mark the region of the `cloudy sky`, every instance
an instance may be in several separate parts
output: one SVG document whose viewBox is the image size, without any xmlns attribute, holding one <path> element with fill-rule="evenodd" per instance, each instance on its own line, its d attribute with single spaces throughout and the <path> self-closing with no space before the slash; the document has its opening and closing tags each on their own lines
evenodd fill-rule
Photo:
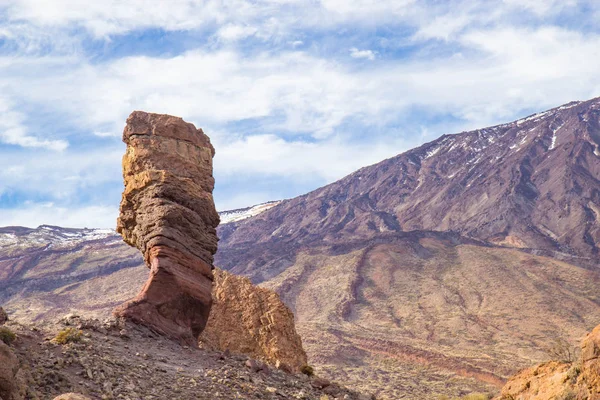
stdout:
<svg viewBox="0 0 600 400">
<path fill-rule="evenodd" d="M 220 211 L 301 194 L 338 179 L 360 167 L 374 163 L 444 134 L 505 122 L 567 102 L 600 96 L 600 2 L 593 0 L 198 0 L 0 0 L 0 226 L 51 224 L 76 227 L 114 227 L 122 188 L 120 157 L 125 150 L 120 138 L 127 115 L 134 110 L 174 114 L 203 128 L 215 146 L 216 205 Z"/>
</svg>

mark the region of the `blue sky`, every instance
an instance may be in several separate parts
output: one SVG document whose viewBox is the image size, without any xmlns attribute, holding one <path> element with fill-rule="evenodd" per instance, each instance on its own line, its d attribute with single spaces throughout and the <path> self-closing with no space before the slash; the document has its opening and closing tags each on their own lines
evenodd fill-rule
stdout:
<svg viewBox="0 0 600 400">
<path fill-rule="evenodd" d="M 359 168 L 387 158 L 446 133 L 453 133 L 508 121 L 567 102 L 600 96 L 600 3 L 594 0 L 506 0 L 502 1 L 438 0 L 221 0 L 217 1 L 157 0 L 0 0 L 0 226 L 51 224 L 76 227 L 114 227 L 122 188 L 120 160 L 125 148 L 120 139 L 126 116 L 134 110 L 174 114 L 203 128 L 215 145 L 215 201 L 219 211 L 295 196 L 338 179 Z"/>
</svg>

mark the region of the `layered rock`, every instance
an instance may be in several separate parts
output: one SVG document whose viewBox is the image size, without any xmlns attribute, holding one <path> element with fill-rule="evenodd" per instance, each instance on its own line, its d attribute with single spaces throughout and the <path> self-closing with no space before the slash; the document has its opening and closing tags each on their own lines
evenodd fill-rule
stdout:
<svg viewBox="0 0 600 400">
<path fill-rule="evenodd" d="M 582 341 L 581 354 L 578 360 L 573 363 L 554 361 L 523 370 L 511 378 L 503 388 L 496 400 L 507 400 L 511 399 L 528 400 L 551 400 L 555 399 L 600 400 L 600 324 Z"/>
<path fill-rule="evenodd" d="M 212 161 L 214 150 L 208 137 L 199 129 L 177 117 L 135 111 L 128 117 L 122 140 L 128 145 L 123 160 L 123 172 L 125 187 L 122 197 L 117 227 L 125 242 L 141 251 L 150 270 L 150 277 L 137 297 L 117 308 L 113 313 L 151 327 L 162 333 L 193 344 L 206 325 L 211 305 L 212 263 L 217 247 L 216 227 L 220 221 L 212 197 L 214 182 L 212 174 Z"/>
<path fill-rule="evenodd" d="M 283 369 L 287 367 L 294 371 L 299 371 L 301 367 L 307 364 L 307 357 L 302 345 L 301 338 L 296 332 L 293 313 L 280 299 L 278 294 L 270 290 L 252 285 L 249 279 L 214 269 L 213 305 L 206 329 L 200 337 L 202 344 L 225 351 L 246 354 L 278 366 Z"/>
</svg>

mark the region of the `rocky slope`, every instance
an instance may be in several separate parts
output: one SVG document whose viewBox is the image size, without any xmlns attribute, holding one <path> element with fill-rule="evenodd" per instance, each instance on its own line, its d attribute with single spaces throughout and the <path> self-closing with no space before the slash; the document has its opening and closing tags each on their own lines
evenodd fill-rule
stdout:
<svg viewBox="0 0 600 400">
<path fill-rule="evenodd" d="M 117 234 L 110 231 L 67 229 L 45 226 L 38 229 L 14 228 L 0 228 L 0 271 L 6 273 L 0 281 L 0 299 L 15 320 L 42 325 L 70 312 L 102 319 L 109 317 L 114 306 L 134 296 L 139 289 L 139 283 L 145 279 L 147 270 L 138 251 L 125 245 Z M 294 316 L 274 292 L 251 285 L 248 279 L 232 275 L 215 269 L 216 278 L 213 293 L 215 301 L 203 339 L 203 347 L 235 353 L 251 354 L 254 358 L 276 365 L 278 361 L 297 371 L 307 363 L 301 340 L 294 327 Z"/>
<path fill-rule="evenodd" d="M 237 209 L 223 211 L 219 212 L 219 216 L 221 221 L 221 225 L 233 222 L 235 222 L 250 218 L 260 214 L 265 211 L 279 204 L 282 201 L 272 201 L 263 203 L 248 207 Z"/>
<path fill-rule="evenodd" d="M 42 327 L 9 322 L 8 326 L 18 337 L 9 347 L 0 342 L 0 360 L 4 361 L 4 350 L 8 351 L 12 360 L 19 361 L 12 364 L 19 377 L 6 400 L 20 400 L 26 399 L 46 400 L 67 392 L 81 393 L 92 399 L 244 399 L 339 399 L 368 400 L 370 396 L 353 392 L 335 383 L 316 377 L 311 378 L 302 374 L 291 374 L 263 364 L 248 357 L 182 346 L 142 326 L 113 318 L 102 321 L 81 318 L 72 315 L 61 320 L 60 324 L 52 324 Z M 58 334 L 69 329 L 77 334 L 64 343 L 57 343 Z M 2 389 L 2 375 L 7 364 L 2 361 L 0 369 L 0 392 Z"/>
<path fill-rule="evenodd" d="M 215 152 L 209 138 L 201 130 L 177 117 L 134 111 L 128 118 L 123 134 L 123 141 L 128 145 L 123 160 L 123 174 L 125 187 L 123 191 L 117 228 L 126 243 L 140 250 L 150 271 L 149 277 L 139 294 L 135 298 L 115 308 L 114 315 L 128 318 L 151 327 L 171 337 L 194 344 L 206 325 L 211 307 L 212 267 L 213 256 L 217 249 L 216 227 L 220 223 L 212 195 L 214 180 L 212 173 L 212 162 Z"/>
</svg>

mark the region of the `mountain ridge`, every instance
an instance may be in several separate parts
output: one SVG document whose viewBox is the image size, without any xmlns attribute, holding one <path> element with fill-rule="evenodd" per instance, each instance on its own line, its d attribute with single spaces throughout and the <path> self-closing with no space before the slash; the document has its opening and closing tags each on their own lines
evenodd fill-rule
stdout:
<svg viewBox="0 0 600 400">
<path fill-rule="evenodd" d="M 259 216 L 237 224 L 221 227 L 221 249 L 246 242 L 263 242 L 271 240 L 266 234 L 256 236 L 258 232 L 269 232 L 283 240 L 342 239 L 345 232 L 367 236 L 377 231 L 452 230 L 468 236 L 499 243 L 512 243 L 522 247 L 561 251 L 569 254 L 597 258 L 600 238 L 600 183 L 596 177 L 600 175 L 598 148 L 600 144 L 600 97 L 586 102 L 571 103 L 509 123 L 487 128 L 450 135 L 444 135 L 433 141 L 355 172 L 333 183 L 301 196 L 282 202 Z M 572 221 L 566 226 L 555 226 L 551 218 L 534 215 L 528 226 L 520 220 L 528 213 L 538 212 L 549 204 L 559 219 L 563 218 L 557 203 L 560 196 L 567 197 L 567 207 L 576 206 Z M 567 129 L 557 146 L 549 126 L 555 121 L 562 118 L 573 128 L 581 117 L 588 123 L 584 132 Z M 560 154 L 550 154 L 554 165 L 543 159 L 541 152 L 550 152 L 560 149 L 574 153 L 580 163 L 589 163 L 583 173 L 580 165 L 569 165 Z M 550 167 L 571 167 L 559 172 L 563 181 L 551 187 L 554 182 L 548 182 Z M 573 204 L 573 192 L 587 191 L 580 196 L 593 200 L 592 205 Z M 491 172 L 485 182 L 478 178 L 497 167 L 502 167 L 505 176 L 496 177 Z M 579 225 L 588 225 L 583 237 L 573 237 Z M 476 154 L 495 144 L 494 150 L 504 153 Z M 452 201 L 454 209 L 449 211 L 442 203 Z M 486 209 L 472 199 L 492 205 Z M 573 187 L 559 187 L 566 184 L 575 179 Z M 351 225 L 354 219 L 364 228 Z M 270 229 L 269 222 L 281 230 Z M 364 216 L 364 220 L 357 218 L 355 213 Z M 307 220 L 314 214 L 319 215 L 313 220 Z M 532 162 L 541 166 L 538 172 Z M 588 139 L 579 144 L 575 139 Z M 511 163 L 519 168 L 511 170 Z M 591 167 L 593 174 L 585 174 Z M 549 201 L 544 201 L 543 196 L 549 196 Z M 513 157 L 521 151 L 522 157 Z M 446 179 L 439 179 L 444 172 Z"/>
</svg>

